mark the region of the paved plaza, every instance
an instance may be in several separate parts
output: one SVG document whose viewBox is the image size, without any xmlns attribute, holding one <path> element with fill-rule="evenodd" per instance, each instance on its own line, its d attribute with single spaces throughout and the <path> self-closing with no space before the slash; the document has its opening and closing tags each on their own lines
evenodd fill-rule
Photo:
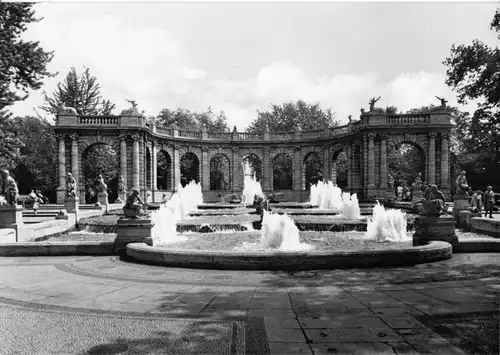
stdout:
<svg viewBox="0 0 500 355">
<path fill-rule="evenodd" d="M 196 270 L 166 268 L 131 263 L 118 257 L 37 257 L 0 259 L 0 354 L 498 354 L 499 328 L 500 259 L 497 254 L 459 254 L 444 262 L 401 268 L 289 272 Z"/>
</svg>

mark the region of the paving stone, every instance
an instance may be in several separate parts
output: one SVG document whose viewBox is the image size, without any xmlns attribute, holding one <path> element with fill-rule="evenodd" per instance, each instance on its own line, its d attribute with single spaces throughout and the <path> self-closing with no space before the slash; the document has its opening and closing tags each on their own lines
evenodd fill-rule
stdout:
<svg viewBox="0 0 500 355">
<path fill-rule="evenodd" d="M 311 346 L 315 355 L 329 355 L 333 354 L 352 355 L 362 354 L 377 355 L 392 355 L 396 354 L 401 355 L 421 355 L 408 344 L 403 342 L 375 342 L 353 343 L 344 343 L 313 344 Z"/>
<path fill-rule="evenodd" d="M 402 341 L 403 337 L 387 326 L 383 328 L 360 328 L 338 329 L 330 329 L 326 328 L 320 329 L 304 329 L 307 337 L 312 343 L 325 343 L 348 342 L 359 342 Z"/>
<path fill-rule="evenodd" d="M 271 355 L 310 355 L 308 354 L 314 355 L 308 344 L 304 343 L 289 343 L 269 342 L 270 351 Z"/>
<path fill-rule="evenodd" d="M 387 326 L 382 320 L 375 316 L 370 318 L 353 316 L 341 316 L 339 317 L 332 317 L 332 319 L 320 319 L 304 318 L 300 318 L 300 325 L 304 328 L 328 328 L 332 329 L 337 328 L 383 328 Z"/>
<path fill-rule="evenodd" d="M 413 317 L 409 315 L 407 316 L 401 316 L 391 317 L 383 316 L 382 315 L 381 320 L 394 329 L 415 328 L 421 328 L 426 326 Z"/>
<path fill-rule="evenodd" d="M 391 316 L 412 315 L 419 315 L 423 314 L 422 312 L 416 309 L 406 305 L 402 307 L 374 308 L 370 310 L 375 314 L 379 316 Z"/>
<path fill-rule="evenodd" d="M 301 329 L 287 328 L 270 328 L 266 327 L 266 330 L 268 342 L 294 343 L 306 343 L 306 340 L 304 334 Z"/>
<path fill-rule="evenodd" d="M 273 328 L 294 329 L 300 329 L 301 327 L 297 319 L 296 318 L 288 317 L 263 317 L 266 328 Z"/>
</svg>

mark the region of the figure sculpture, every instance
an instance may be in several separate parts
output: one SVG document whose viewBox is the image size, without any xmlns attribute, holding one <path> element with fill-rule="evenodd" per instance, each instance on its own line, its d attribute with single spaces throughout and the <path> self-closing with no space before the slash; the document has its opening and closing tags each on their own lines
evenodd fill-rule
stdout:
<svg viewBox="0 0 500 355">
<path fill-rule="evenodd" d="M 77 112 L 75 108 L 66 106 L 64 102 L 61 102 L 60 107 L 59 105 L 58 113 L 59 115 L 64 114 L 72 114 L 77 115 Z"/>
<path fill-rule="evenodd" d="M 448 101 L 444 98 L 441 98 L 437 96 L 434 96 L 439 100 L 440 100 L 441 103 L 440 108 L 445 108 L 448 106 L 446 105 Z"/>
<path fill-rule="evenodd" d="M 76 197 L 76 181 L 74 177 L 73 177 L 71 173 L 67 173 L 66 190 L 66 197 Z"/>
<path fill-rule="evenodd" d="M 139 195 L 139 189 L 133 188 L 130 193 L 123 208 L 124 213 L 126 217 L 133 218 L 139 218 L 145 215 L 145 204 Z"/>
<path fill-rule="evenodd" d="M 413 190 L 414 192 L 419 191 L 421 191 L 422 185 L 422 180 L 421 178 L 422 174 L 420 173 L 418 173 L 416 178 L 415 179 L 413 186 Z"/>
<path fill-rule="evenodd" d="M 445 198 L 443 193 L 438 189 L 437 185 L 433 184 L 426 190 L 424 194 L 424 198 L 414 204 L 419 210 L 419 214 L 425 216 L 434 217 L 438 217 L 442 215 L 447 214 L 447 207 L 445 203 Z"/>
<path fill-rule="evenodd" d="M 7 205 L 16 205 L 19 196 L 19 192 L 16 181 L 10 176 L 9 170 L 2 170 L 0 173 L 1 174 L 0 195 L 4 195 Z"/>
<path fill-rule="evenodd" d="M 456 181 L 457 188 L 456 193 L 458 195 L 465 195 L 469 189 L 469 188 L 466 177 L 466 173 L 465 171 L 461 171 L 461 172 L 457 178 Z"/>
<path fill-rule="evenodd" d="M 125 191 L 125 182 L 123 176 L 124 175 L 120 175 L 117 186 L 118 191 L 121 192 Z"/>
<path fill-rule="evenodd" d="M 375 108 L 375 106 L 374 106 L 376 102 L 378 102 L 381 98 L 381 96 L 377 97 L 379 98 L 374 98 L 370 99 L 369 104 L 370 108 L 370 112 L 373 112 Z"/>
<path fill-rule="evenodd" d="M 348 124 L 351 124 L 352 122 L 352 115 L 348 115 Z"/>
<path fill-rule="evenodd" d="M 391 174 L 387 174 L 387 177 L 389 188 L 392 189 L 394 188 L 394 179 L 392 175 Z"/>
<path fill-rule="evenodd" d="M 104 183 L 104 179 L 101 174 L 98 177 L 98 186 L 97 186 L 99 193 L 106 193 L 107 191 L 107 186 L 105 182 Z"/>
<path fill-rule="evenodd" d="M 132 106 L 132 110 L 133 109 L 137 111 L 137 106 L 138 108 L 137 102 L 134 100 L 130 100 L 126 99 L 125 101 L 129 102 Z"/>
</svg>

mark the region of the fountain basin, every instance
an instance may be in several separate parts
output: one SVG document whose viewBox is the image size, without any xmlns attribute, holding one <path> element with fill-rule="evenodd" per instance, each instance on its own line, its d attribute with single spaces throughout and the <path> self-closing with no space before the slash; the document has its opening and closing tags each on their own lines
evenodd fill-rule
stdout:
<svg viewBox="0 0 500 355">
<path fill-rule="evenodd" d="M 175 249 L 149 246 L 144 243 L 136 243 L 128 244 L 126 248 L 127 256 L 134 262 L 173 267 L 213 269 L 246 270 L 303 270 L 359 268 L 395 266 L 405 266 L 440 261 L 452 258 L 452 248 L 449 243 L 438 241 L 416 247 L 408 246 L 398 249 L 342 250 L 319 252 L 312 251 L 300 252 L 255 251 L 251 252 L 209 251 Z"/>
</svg>

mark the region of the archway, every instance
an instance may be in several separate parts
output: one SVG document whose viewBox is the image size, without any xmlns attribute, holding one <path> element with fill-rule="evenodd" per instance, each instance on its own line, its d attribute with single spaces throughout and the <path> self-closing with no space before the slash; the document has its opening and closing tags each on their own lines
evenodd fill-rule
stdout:
<svg viewBox="0 0 500 355">
<path fill-rule="evenodd" d="M 318 153 L 316 152 L 310 152 L 304 157 L 304 161 L 305 187 L 307 191 L 311 185 L 315 184 L 319 181 L 323 180 L 322 163 Z"/>
<path fill-rule="evenodd" d="M 249 153 L 243 157 L 242 163 L 244 164 L 248 164 L 249 167 L 252 175 L 255 174 L 256 180 L 261 182 L 262 180 L 262 163 L 260 157 L 255 154 L 251 153 Z"/>
<path fill-rule="evenodd" d="M 32 175 L 30 170 L 23 164 L 18 164 L 12 172 L 12 177 L 16 180 L 19 192 L 19 194 L 29 194 L 31 191 L 31 189 L 35 190 L 39 188 L 35 184 L 35 180 Z"/>
<path fill-rule="evenodd" d="M 422 173 L 422 180 L 426 180 L 426 160 L 425 153 L 421 147 L 412 143 L 400 143 L 402 144 L 391 146 L 393 147 L 389 150 L 388 159 L 388 173 L 391 174 L 394 179 L 395 187 L 400 186 L 406 186 L 410 187 L 414 181 L 418 173 Z"/>
<path fill-rule="evenodd" d="M 222 154 L 217 154 L 210 159 L 210 190 L 229 190 L 230 186 L 230 160 L 226 155 Z"/>
<path fill-rule="evenodd" d="M 173 189 L 172 161 L 169 153 L 164 150 L 160 150 L 157 155 L 157 186 L 158 190 L 171 190 Z"/>
<path fill-rule="evenodd" d="M 282 153 L 275 156 L 273 160 L 273 190 L 289 190 L 293 189 L 293 165 L 292 158 L 288 154 Z"/>
<path fill-rule="evenodd" d="M 343 151 L 338 151 L 334 156 L 332 161 L 331 172 L 331 176 L 332 182 L 336 184 L 339 188 L 344 189 L 348 186 L 348 172 L 349 174 L 348 167 L 347 154 Z"/>
<path fill-rule="evenodd" d="M 187 185 L 191 181 L 199 182 L 199 159 L 194 153 L 188 152 L 181 157 L 180 162 L 180 169 L 181 177 L 180 182 L 183 187 Z"/>
<path fill-rule="evenodd" d="M 83 184 L 85 188 L 85 199 L 87 203 L 93 203 L 97 202 L 97 178 L 101 174 L 108 188 L 108 201 L 114 201 L 118 198 L 117 185 L 119 170 L 119 156 L 113 147 L 107 144 L 102 143 L 98 143 L 89 146 L 82 152 L 82 162 Z"/>
</svg>

